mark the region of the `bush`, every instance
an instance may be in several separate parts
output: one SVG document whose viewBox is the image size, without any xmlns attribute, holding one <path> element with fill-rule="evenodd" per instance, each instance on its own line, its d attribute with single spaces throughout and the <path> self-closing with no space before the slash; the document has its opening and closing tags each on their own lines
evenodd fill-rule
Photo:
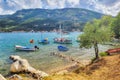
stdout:
<svg viewBox="0 0 120 80">
<path fill-rule="evenodd" d="M 101 56 L 107 56 L 107 53 L 106 52 L 102 52 L 98 54 Z"/>
</svg>

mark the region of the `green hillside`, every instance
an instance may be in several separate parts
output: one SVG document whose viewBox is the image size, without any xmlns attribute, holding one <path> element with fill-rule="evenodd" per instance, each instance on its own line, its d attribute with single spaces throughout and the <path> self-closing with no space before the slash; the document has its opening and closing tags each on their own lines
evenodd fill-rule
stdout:
<svg viewBox="0 0 120 80">
<path fill-rule="evenodd" d="M 68 30 L 72 30 L 73 28 L 76 29 L 81 29 L 82 31 L 84 24 L 88 21 L 90 21 L 94 19 L 95 18 L 99 19 L 104 14 L 102 14 L 92 11 L 84 9 L 74 8 L 66 8 L 62 9 L 52 9 L 54 10 L 50 9 L 26 9 L 20 10 L 13 14 L 8 16 L 0 16 L 0 30 L 3 31 L 25 30 L 26 31 L 34 30 L 37 31 L 42 30 L 46 30 L 50 31 L 48 30 L 58 29 L 59 24 L 63 24 L 61 25 L 65 28 L 64 29 Z"/>
</svg>

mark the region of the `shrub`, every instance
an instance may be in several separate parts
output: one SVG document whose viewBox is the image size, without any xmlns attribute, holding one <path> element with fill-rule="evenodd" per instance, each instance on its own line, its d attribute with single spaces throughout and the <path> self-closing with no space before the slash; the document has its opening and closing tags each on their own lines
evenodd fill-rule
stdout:
<svg viewBox="0 0 120 80">
<path fill-rule="evenodd" d="M 101 56 L 107 56 L 107 53 L 106 52 L 102 52 L 98 54 Z"/>
</svg>

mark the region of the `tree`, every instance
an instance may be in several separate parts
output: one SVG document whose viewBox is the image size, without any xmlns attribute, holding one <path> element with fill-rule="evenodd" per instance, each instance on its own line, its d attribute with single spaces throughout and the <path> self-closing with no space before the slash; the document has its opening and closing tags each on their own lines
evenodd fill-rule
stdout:
<svg viewBox="0 0 120 80">
<path fill-rule="evenodd" d="M 115 18 L 115 19 L 112 25 L 114 33 L 115 33 L 115 38 L 118 38 L 119 40 L 120 36 L 120 12 Z"/>
<path fill-rule="evenodd" d="M 104 19 L 103 18 L 100 20 L 96 20 L 96 19 L 91 22 L 89 22 L 85 25 L 84 32 L 81 36 L 80 34 L 80 47 L 91 48 L 93 45 L 95 52 L 95 59 L 98 59 L 99 58 L 99 54 L 97 53 L 99 53 L 98 44 L 101 44 L 105 42 L 110 40 L 112 35 L 112 33 L 110 27 L 106 27 L 106 25 L 102 23 L 104 21 L 100 21 Z"/>
</svg>

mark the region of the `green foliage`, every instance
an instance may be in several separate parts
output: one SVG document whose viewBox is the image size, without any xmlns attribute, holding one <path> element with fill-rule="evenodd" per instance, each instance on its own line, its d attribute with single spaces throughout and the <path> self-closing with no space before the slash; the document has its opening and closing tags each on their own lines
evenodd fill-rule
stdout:
<svg viewBox="0 0 120 80">
<path fill-rule="evenodd" d="M 100 19 L 101 24 L 107 27 L 111 27 L 114 19 L 113 17 L 108 15 L 109 16 L 102 16 L 101 21 Z"/>
<path fill-rule="evenodd" d="M 114 19 L 112 26 L 113 32 L 114 30 L 115 36 L 116 38 L 120 38 L 120 12 Z"/>
<path fill-rule="evenodd" d="M 98 42 L 96 43 L 101 44 L 105 42 L 110 40 L 112 33 L 111 29 L 109 28 L 111 27 L 106 27 L 102 22 L 101 24 L 101 20 L 94 20 L 93 22 L 89 22 L 85 25 L 84 32 L 80 37 L 81 41 L 80 47 L 84 47 L 89 48 L 93 46 L 94 42 Z"/>
<path fill-rule="evenodd" d="M 93 46 L 95 50 L 95 52 L 96 58 L 95 56 L 96 59 L 100 57 L 98 55 L 99 49 L 98 48 L 98 44 L 103 44 L 101 43 L 107 42 L 111 40 L 111 37 L 113 34 L 110 27 L 109 28 L 109 23 L 106 23 L 107 21 L 106 22 L 107 18 L 106 20 L 104 16 L 101 20 L 95 20 L 97 19 L 93 20 L 95 21 L 89 22 L 85 25 L 84 32 L 80 37 L 80 47 L 82 47 L 89 48 Z"/>
<path fill-rule="evenodd" d="M 58 29 L 58 25 L 59 23 L 63 24 L 65 25 L 63 25 L 65 29 L 70 31 L 71 30 L 74 28 L 74 29 L 78 29 L 83 30 L 83 28 L 86 22 L 89 21 L 93 20 L 95 18 L 102 18 L 100 17 L 104 14 L 102 14 L 88 10 L 84 9 L 74 8 L 67 8 L 63 9 L 56 9 L 52 10 L 44 9 L 25 9 L 17 11 L 15 14 L 7 16 L 8 15 L 4 16 L 0 16 L 0 26 L 1 30 L 7 31 L 6 30 L 6 26 L 8 31 L 8 29 L 9 29 L 13 31 L 14 30 L 23 30 L 27 31 L 34 30 L 36 31 L 41 30 L 49 30 Z M 16 26 L 13 28 L 14 27 L 10 28 L 8 28 L 12 26 Z M 35 26 L 36 24 L 37 26 L 37 27 Z"/>
<path fill-rule="evenodd" d="M 109 55 L 105 52 L 102 52 L 98 54 L 101 56 L 105 56 Z"/>
<path fill-rule="evenodd" d="M 26 24 L 29 23 L 39 20 L 44 20 L 40 18 L 31 18 L 29 19 L 24 21 L 22 24 Z"/>
</svg>

